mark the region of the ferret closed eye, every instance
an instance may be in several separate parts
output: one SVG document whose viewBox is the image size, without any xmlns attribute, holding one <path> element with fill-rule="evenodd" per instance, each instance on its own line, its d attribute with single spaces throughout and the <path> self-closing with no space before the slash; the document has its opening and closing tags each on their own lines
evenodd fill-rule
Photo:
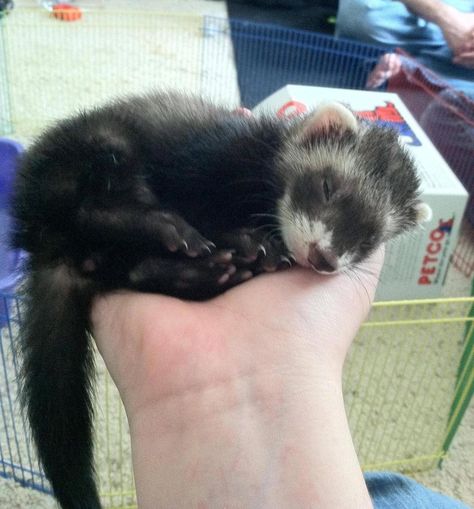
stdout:
<svg viewBox="0 0 474 509">
<path fill-rule="evenodd" d="M 101 506 L 93 473 L 91 388 L 92 352 L 89 335 L 91 302 L 96 295 L 121 288 L 160 293 L 193 300 L 209 299 L 258 274 L 289 267 L 294 262 L 327 275 L 343 271 L 361 262 L 382 243 L 428 219 L 431 210 L 419 200 L 419 183 L 413 162 L 392 131 L 358 122 L 351 112 L 339 104 L 326 104 L 307 116 L 290 121 L 269 117 L 256 118 L 239 115 L 196 98 L 155 92 L 146 96 L 126 98 L 61 121 L 38 138 L 21 159 L 13 201 L 14 231 L 12 244 L 29 252 L 26 289 L 26 309 L 21 333 L 22 373 L 22 398 L 42 466 L 63 509 L 96 509 Z"/>
</svg>

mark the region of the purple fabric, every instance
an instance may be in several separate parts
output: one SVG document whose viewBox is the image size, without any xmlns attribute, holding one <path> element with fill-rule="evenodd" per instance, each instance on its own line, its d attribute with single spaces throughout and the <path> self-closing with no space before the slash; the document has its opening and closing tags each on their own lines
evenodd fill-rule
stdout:
<svg viewBox="0 0 474 509">
<path fill-rule="evenodd" d="M 19 155 L 23 149 L 21 145 L 15 141 L 4 138 L 0 138 L 0 293 L 8 293 L 13 292 L 20 276 L 19 271 L 23 254 L 19 251 L 9 249 L 9 233 L 11 226 L 11 220 L 8 208 L 16 170 L 16 163 Z"/>
</svg>

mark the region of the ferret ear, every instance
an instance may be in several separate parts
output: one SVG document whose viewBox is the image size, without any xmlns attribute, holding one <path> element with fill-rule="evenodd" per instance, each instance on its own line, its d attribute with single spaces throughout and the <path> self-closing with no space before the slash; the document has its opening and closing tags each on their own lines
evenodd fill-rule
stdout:
<svg viewBox="0 0 474 509">
<path fill-rule="evenodd" d="M 350 130 L 356 132 L 359 128 L 357 120 L 355 116 L 350 110 L 339 103 L 332 102 L 330 103 L 324 103 L 320 105 L 304 119 L 300 128 L 300 137 L 303 139 L 311 138 L 330 127 L 342 130 Z"/>
<path fill-rule="evenodd" d="M 427 204 L 423 202 L 420 202 L 415 205 L 415 209 L 417 214 L 417 223 L 425 223 L 431 221 L 433 215 L 431 207 Z"/>
</svg>

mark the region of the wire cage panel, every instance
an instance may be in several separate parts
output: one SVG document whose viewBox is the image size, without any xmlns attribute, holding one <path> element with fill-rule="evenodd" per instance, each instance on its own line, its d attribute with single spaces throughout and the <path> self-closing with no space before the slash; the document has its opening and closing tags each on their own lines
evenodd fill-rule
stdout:
<svg viewBox="0 0 474 509">
<path fill-rule="evenodd" d="M 156 88 L 170 88 L 207 96 L 220 103 L 251 106 L 289 82 L 312 85 L 364 88 L 367 75 L 383 52 L 381 48 L 332 38 L 325 35 L 212 17 L 163 15 L 148 11 L 85 11 L 80 24 L 59 22 L 46 11 L 19 9 L 0 21 L 0 50 L 4 63 L 0 71 L 0 84 L 4 106 L 0 111 L 0 127 L 4 134 L 11 131 L 18 137 L 26 139 L 55 119 L 61 118 L 79 109 L 102 103 L 117 95 L 140 92 Z"/>
<path fill-rule="evenodd" d="M 0 298 L 0 353 L 1 357 L 0 398 L 0 476 L 13 479 L 25 487 L 30 487 L 45 492 L 50 492 L 44 475 L 40 469 L 32 446 L 28 427 L 19 409 L 18 394 L 18 383 L 19 369 L 15 345 L 21 320 L 21 307 L 19 299 L 12 295 L 2 294 Z"/>
<path fill-rule="evenodd" d="M 364 89 L 368 75 L 386 49 L 371 45 L 336 38 L 323 34 L 298 30 L 290 30 L 276 26 L 231 20 L 229 26 L 233 44 L 235 61 L 242 104 L 249 108 L 253 107 L 259 102 L 278 89 L 290 83 L 331 87 Z"/>
<path fill-rule="evenodd" d="M 29 139 L 54 120 L 121 95 L 156 89 L 170 89 L 197 94 L 202 93 L 203 59 L 203 17 L 195 15 L 162 15 L 148 11 L 86 11 L 79 23 L 63 23 L 54 18 L 46 10 L 27 10 L 17 9 L 10 15 L 0 20 L 0 52 L 4 57 L 0 70 L 1 104 L 5 103 L 8 107 L 0 109 L 0 126 L 4 133 L 11 131 L 20 139 Z M 207 48 L 219 44 L 219 60 L 206 62 L 213 67 L 209 72 L 213 77 L 213 90 L 226 90 L 225 99 L 239 103 L 233 66 L 223 64 L 232 59 L 231 50 L 225 51 L 226 34 L 222 37 L 206 40 Z M 222 73 L 224 66 L 228 74 Z"/>
<path fill-rule="evenodd" d="M 98 382 L 96 394 L 95 441 L 95 454 L 96 470 L 99 476 L 100 492 L 104 507 L 115 508 L 129 508 L 136 507 L 136 499 L 131 458 L 131 448 L 128 424 L 122 402 L 117 389 L 109 375 L 101 357 L 97 353 L 96 358 L 96 366 Z"/>
<path fill-rule="evenodd" d="M 378 48 L 335 40 L 326 36 L 209 17 L 164 15 L 151 11 L 87 11 L 79 23 L 63 23 L 53 19 L 46 11 L 17 9 L 0 23 L 0 129 L 12 131 L 17 138 L 28 140 L 47 124 L 76 110 L 101 102 L 119 94 L 138 92 L 152 88 L 169 88 L 198 93 L 225 104 L 251 106 L 289 82 L 313 85 L 364 88 L 366 78 L 382 51 Z M 433 467 L 444 457 L 465 405 L 472 393 L 474 383 L 463 366 L 473 365 L 472 299 L 452 299 L 447 301 L 377 304 L 352 349 L 347 365 L 344 382 L 347 407 L 357 449 L 365 469 L 412 471 Z M 49 488 L 35 458 L 28 431 L 18 406 L 18 363 L 14 351 L 21 314 L 21 301 L 15 296 L 2 295 L 0 299 L 1 358 L 0 385 L 0 475 L 47 493 Z M 97 368 L 96 458 L 102 496 L 106 508 L 130 508 L 136 505 L 131 464 L 128 428 L 119 395 L 99 358 Z"/>
<path fill-rule="evenodd" d="M 465 273 L 467 277 L 471 277 L 474 272 L 474 253 L 472 241 L 472 231 L 474 224 L 474 101 L 464 94 L 451 87 L 434 73 L 400 50 L 398 57 L 402 65 L 400 71 L 388 80 L 387 89 L 399 95 L 453 171 L 457 176 L 470 194 L 465 216 L 470 223 L 470 232 L 465 227 L 463 236 L 454 254 L 454 263 L 457 268 Z"/>
<path fill-rule="evenodd" d="M 0 19 L 0 134 L 10 134 L 12 130 L 12 122 L 10 108 L 9 97 L 8 76 L 7 61 L 5 49 L 5 39 L 3 31 L 1 29 L 1 17 Z"/>
<path fill-rule="evenodd" d="M 0 293 L 0 476 L 17 482 L 22 486 L 50 494 L 51 489 L 39 465 L 25 418 L 21 409 L 18 397 L 19 389 L 19 361 L 16 348 L 19 326 L 21 322 L 22 300 L 18 296 Z M 101 357 L 96 354 L 95 429 L 95 458 L 101 493 L 104 506 L 117 509 L 136 507 L 136 502 L 131 461 L 131 452 L 128 425 L 119 394 L 108 373 Z"/>
<path fill-rule="evenodd" d="M 472 323 L 470 318 L 471 298 L 440 301 L 420 301 L 384 303 L 376 303 L 367 322 L 363 326 L 353 347 L 347 363 L 345 374 L 345 398 L 349 413 L 349 420 L 362 465 L 367 470 L 388 469 L 409 472 L 433 468 L 443 459 L 447 452 L 446 437 L 456 395 L 460 390 L 460 359 L 467 348 L 473 354 L 469 338 L 472 333 Z"/>
</svg>

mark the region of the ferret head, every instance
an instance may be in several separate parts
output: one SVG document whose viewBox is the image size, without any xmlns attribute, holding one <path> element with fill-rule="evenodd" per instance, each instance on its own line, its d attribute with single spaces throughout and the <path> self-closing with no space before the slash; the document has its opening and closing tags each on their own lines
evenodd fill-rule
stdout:
<svg viewBox="0 0 474 509">
<path fill-rule="evenodd" d="M 365 259 L 382 243 L 402 233 L 431 218 L 431 208 L 419 200 L 419 181 L 413 161 L 399 141 L 398 134 L 392 130 L 359 122 L 352 113 L 340 104 L 332 103 L 320 107 L 304 119 L 297 121 L 291 129 L 278 161 L 278 170 L 284 182 L 285 193 L 278 203 L 278 212 L 283 240 L 300 265 L 310 267 L 321 273 L 334 273 L 357 264 Z"/>
</svg>

